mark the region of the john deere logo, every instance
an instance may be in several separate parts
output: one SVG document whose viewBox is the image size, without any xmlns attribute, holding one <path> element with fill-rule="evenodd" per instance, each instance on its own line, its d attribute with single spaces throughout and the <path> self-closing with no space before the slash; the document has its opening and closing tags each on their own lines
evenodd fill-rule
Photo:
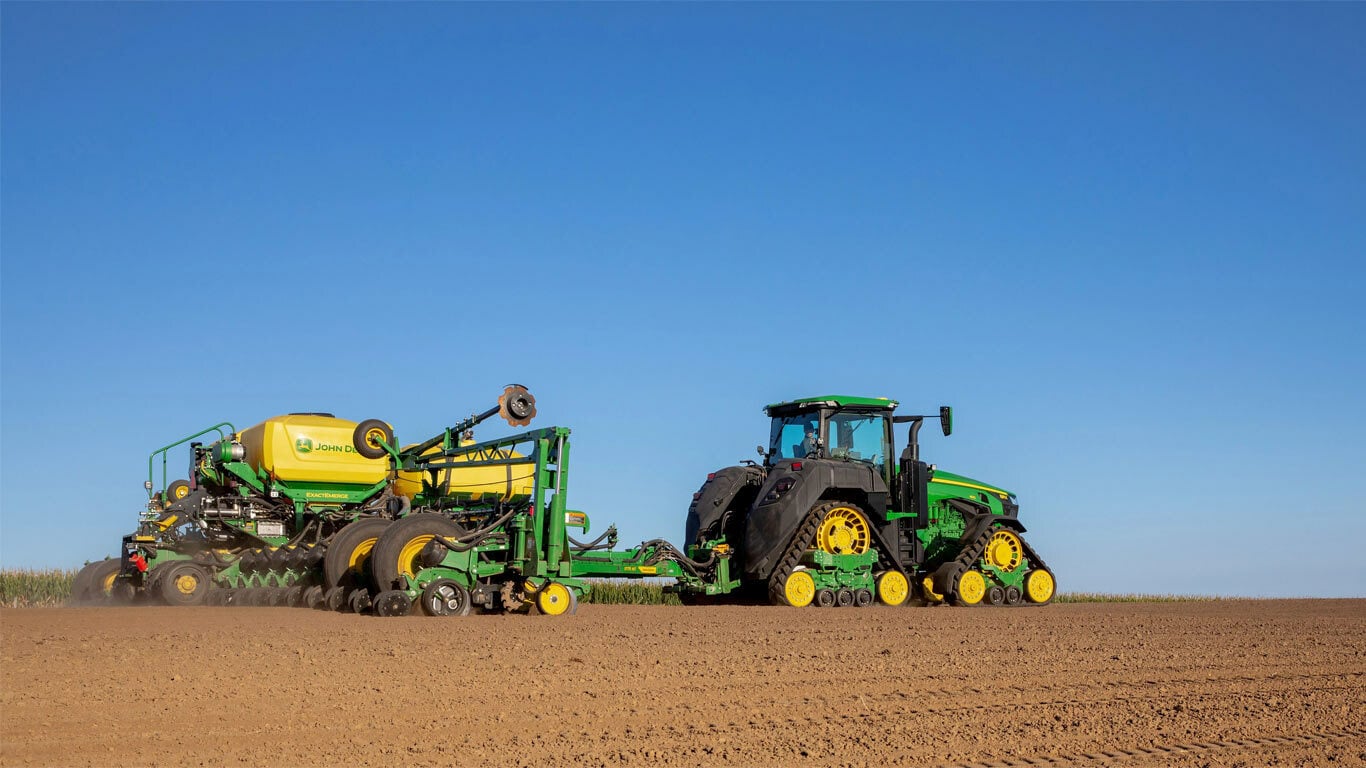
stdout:
<svg viewBox="0 0 1366 768">
<path fill-rule="evenodd" d="M 296 452 L 300 454 L 315 452 L 348 453 L 352 454 L 356 453 L 354 447 L 349 445 L 321 443 L 321 442 L 315 444 L 310 438 L 304 437 L 296 438 L 295 447 Z"/>
</svg>

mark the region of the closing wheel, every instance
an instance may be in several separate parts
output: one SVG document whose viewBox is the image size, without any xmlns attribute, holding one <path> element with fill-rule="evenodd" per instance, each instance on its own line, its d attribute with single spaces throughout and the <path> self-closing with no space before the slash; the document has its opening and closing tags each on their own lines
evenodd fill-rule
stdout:
<svg viewBox="0 0 1366 768">
<path fill-rule="evenodd" d="M 787 605 L 794 607 L 805 607 L 811 604 L 815 596 L 816 590 L 814 580 L 810 574 L 804 570 L 795 570 L 788 576 L 783 585 L 783 598 Z"/>
<path fill-rule="evenodd" d="M 987 586 L 985 578 L 981 572 L 974 569 L 964 571 L 959 575 L 954 592 L 957 601 L 960 605 L 969 606 L 980 604 L 986 595 L 987 591 Z"/>
<path fill-rule="evenodd" d="M 314 585 L 303 591 L 302 599 L 303 607 L 310 609 L 318 609 L 324 607 L 324 598 L 325 592 L 322 586 L 318 585 Z"/>
<path fill-rule="evenodd" d="M 178 561 L 159 566 L 155 578 L 158 587 L 157 591 L 166 604 L 174 606 L 186 606 L 201 605 L 206 602 L 211 585 L 207 572 L 201 567 L 189 561 Z"/>
<path fill-rule="evenodd" d="M 329 588 L 324 594 L 322 607 L 328 610 L 335 611 L 341 611 L 345 606 L 347 588 L 340 586 Z"/>
<path fill-rule="evenodd" d="M 1037 604 L 1046 604 L 1054 597 L 1056 587 L 1052 573 L 1045 569 L 1036 569 L 1026 574 L 1024 586 L 1024 593 L 1029 602 Z"/>
<path fill-rule="evenodd" d="M 349 523 L 328 541 L 323 559 L 325 588 L 362 586 L 369 583 L 369 560 L 379 538 L 391 524 L 390 520 L 382 518 L 362 518 Z"/>
<path fill-rule="evenodd" d="M 909 583 L 905 575 L 898 571 L 885 571 L 876 577 L 875 583 L 877 599 L 885 605 L 892 606 L 899 606 L 905 603 L 909 596 Z"/>
<path fill-rule="evenodd" d="M 368 589 L 358 588 L 350 591 L 347 595 L 347 607 L 350 612 L 358 614 L 362 614 L 370 610 L 373 605 L 373 600 Z"/>
<path fill-rule="evenodd" d="M 1013 572 L 1023 563 L 1023 548 L 1022 543 L 1018 535 L 1010 530 L 1000 529 L 995 531 L 985 547 L 982 558 L 985 563 L 1006 572 Z"/>
<path fill-rule="evenodd" d="M 465 616 L 469 614 L 471 609 L 471 600 L 469 591 L 457 582 L 447 579 L 438 579 L 428 584 L 423 590 L 421 601 L 423 611 L 429 616 L 452 617 Z"/>
<path fill-rule="evenodd" d="M 287 588 L 284 602 L 287 606 L 296 608 L 305 606 L 303 597 L 305 590 L 303 585 L 295 585 Z"/>
<path fill-rule="evenodd" d="M 388 453 L 381 443 L 386 444 L 392 447 L 394 443 L 394 435 L 391 427 L 383 421 L 375 419 L 370 419 L 358 423 L 353 433 L 353 446 L 362 457 L 369 459 L 377 459 L 385 457 Z"/>
<path fill-rule="evenodd" d="M 390 617 L 405 616 L 411 613 L 413 601 L 406 592 L 399 590 L 390 590 L 382 592 L 374 598 L 373 605 L 375 615 L 383 617 Z M 366 598 L 368 603 L 369 597 L 367 593 Z"/>
<path fill-rule="evenodd" d="M 440 543 L 433 543 L 437 536 L 453 541 L 466 533 L 459 525 L 439 514 L 422 513 L 410 515 L 392 524 L 376 542 L 370 561 L 376 588 L 381 591 L 408 586 L 410 581 L 416 581 L 421 571 L 438 564 L 447 551 Z"/>
<path fill-rule="evenodd" d="M 575 613 L 577 609 L 577 599 L 573 591 L 565 585 L 557 582 L 546 583 L 536 594 L 535 603 L 538 610 L 543 615 L 555 616 Z"/>
<path fill-rule="evenodd" d="M 176 480 L 169 485 L 165 492 L 165 496 L 168 503 L 173 503 L 182 500 L 188 496 L 191 490 L 190 482 L 184 480 Z"/>
<path fill-rule="evenodd" d="M 536 415 L 535 399 L 526 388 L 520 385 L 509 385 L 498 399 L 499 409 L 499 415 L 512 426 L 527 426 Z"/>
<path fill-rule="evenodd" d="M 870 526 L 864 514 L 854 507 L 846 504 L 837 503 L 830 505 L 817 530 L 816 548 L 831 554 L 865 554 L 870 546 Z"/>
<path fill-rule="evenodd" d="M 835 594 L 832 590 L 826 589 L 821 589 L 816 592 L 814 600 L 814 604 L 818 607 L 824 608 L 833 607 L 836 601 Z"/>
</svg>

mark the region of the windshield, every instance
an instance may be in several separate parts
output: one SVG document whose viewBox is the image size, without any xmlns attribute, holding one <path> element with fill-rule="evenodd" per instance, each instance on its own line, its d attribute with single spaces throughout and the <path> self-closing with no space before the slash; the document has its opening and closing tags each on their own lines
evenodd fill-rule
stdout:
<svg viewBox="0 0 1366 768">
<path fill-rule="evenodd" d="M 880 467 L 884 466 L 889 447 L 885 430 L 885 420 L 881 415 L 838 413 L 830 417 L 828 426 L 829 438 L 828 454 L 831 458 L 865 462 Z"/>
<path fill-rule="evenodd" d="M 768 463 L 772 463 L 783 459 L 799 459 L 815 452 L 816 448 L 815 444 L 818 436 L 819 414 L 814 412 L 783 417 L 772 418 L 771 434 Z"/>
</svg>

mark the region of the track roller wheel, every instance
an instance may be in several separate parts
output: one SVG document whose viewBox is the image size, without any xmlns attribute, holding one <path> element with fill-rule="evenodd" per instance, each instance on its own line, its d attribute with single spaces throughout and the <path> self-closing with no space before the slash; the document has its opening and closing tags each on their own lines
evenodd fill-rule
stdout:
<svg viewBox="0 0 1366 768">
<path fill-rule="evenodd" d="M 1035 569 L 1026 574 L 1024 584 L 1024 593 L 1026 598 L 1030 603 L 1039 604 L 1046 604 L 1053 599 L 1056 587 L 1052 573 L 1045 569 Z"/>
<path fill-rule="evenodd" d="M 974 569 L 969 569 L 961 572 L 954 587 L 953 594 L 957 603 L 963 606 L 972 606 L 980 604 L 986 596 L 988 590 L 986 580 L 982 573 Z"/>
<path fill-rule="evenodd" d="M 1019 588 L 1012 586 L 1007 586 L 1005 592 L 1005 604 L 1009 606 L 1016 606 L 1020 604 L 1022 600 L 1022 594 Z"/>
<path fill-rule="evenodd" d="M 379 537 L 390 527 L 392 521 L 382 518 L 360 518 L 349 523 L 328 541 L 323 558 L 325 588 L 362 586 L 369 583 L 369 561 Z"/>
<path fill-rule="evenodd" d="M 536 593 L 534 603 L 539 613 L 550 616 L 556 616 L 576 613 L 577 607 L 577 598 L 573 590 L 563 584 L 556 582 L 550 582 L 541 587 Z"/>
<path fill-rule="evenodd" d="M 877 599 L 885 605 L 892 606 L 900 606 L 906 602 L 910 593 L 910 585 L 905 575 L 898 571 L 892 570 L 879 573 L 875 580 Z"/>
<path fill-rule="evenodd" d="M 357 614 L 361 614 L 371 609 L 373 602 L 369 590 L 358 588 L 350 590 L 348 594 L 346 603 L 348 611 Z"/>
<path fill-rule="evenodd" d="M 303 591 L 302 599 L 303 607 L 311 609 L 318 609 L 322 607 L 324 603 L 324 591 L 322 587 L 318 585 L 314 585 Z"/>
<path fill-rule="evenodd" d="M 433 540 L 439 536 L 446 539 L 455 539 L 466 533 L 459 525 L 439 514 L 420 513 L 410 515 L 392 524 L 375 544 L 370 562 L 376 587 L 381 591 L 407 586 L 424 569 L 436 564 L 433 559 L 444 556 L 445 548 Z"/>
<path fill-rule="evenodd" d="M 421 600 L 423 610 L 427 615 L 445 617 L 469 615 L 472 607 L 470 593 L 466 588 L 453 580 L 439 579 L 430 583 L 424 588 Z"/>
<path fill-rule="evenodd" d="M 390 446 L 394 446 L 394 437 L 392 428 L 385 422 L 375 419 L 370 419 L 358 423 L 353 433 L 353 445 L 358 453 L 363 457 L 369 459 L 377 459 L 385 457 L 388 453 L 380 441 Z"/>
<path fill-rule="evenodd" d="M 816 590 L 814 580 L 810 574 L 804 570 L 795 570 L 784 580 L 782 596 L 785 603 L 790 606 L 801 608 L 811 604 L 815 596 Z"/>
<path fill-rule="evenodd" d="M 191 606 L 204 604 L 212 587 L 208 574 L 203 567 L 187 561 L 176 561 L 158 567 L 154 578 L 159 596 L 166 604 L 174 606 Z"/>
<path fill-rule="evenodd" d="M 852 591 L 846 588 L 840 588 L 835 595 L 837 607 L 851 607 L 854 603 L 854 596 Z"/>
<path fill-rule="evenodd" d="M 346 605 L 346 600 L 347 588 L 340 586 L 336 586 L 327 590 L 324 594 L 323 605 L 327 610 L 336 611 L 342 611 Z"/>
<path fill-rule="evenodd" d="M 996 606 L 1002 606 L 1005 602 L 1005 591 L 1000 585 L 992 585 L 987 589 L 986 596 L 986 602 L 991 605 Z"/>
<path fill-rule="evenodd" d="M 859 589 L 854 591 L 853 596 L 855 607 L 866 607 L 872 604 L 874 600 L 872 592 L 867 589 Z"/>
<path fill-rule="evenodd" d="M 405 616 L 411 613 L 413 601 L 406 592 L 399 590 L 390 590 L 382 592 L 374 598 L 373 605 L 375 615 L 383 617 L 390 617 Z M 368 608 L 370 600 L 368 593 L 364 593 Z"/>
<path fill-rule="evenodd" d="M 821 589 L 816 592 L 814 599 L 814 603 L 817 607 L 824 608 L 834 607 L 836 600 L 835 592 L 828 589 Z"/>
</svg>

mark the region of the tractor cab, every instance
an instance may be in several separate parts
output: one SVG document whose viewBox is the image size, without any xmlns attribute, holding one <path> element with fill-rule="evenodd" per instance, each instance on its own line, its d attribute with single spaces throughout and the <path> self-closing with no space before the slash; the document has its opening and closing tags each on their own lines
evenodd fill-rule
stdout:
<svg viewBox="0 0 1366 768">
<path fill-rule="evenodd" d="M 771 468 L 784 459 L 828 459 L 866 463 L 873 466 L 889 482 L 888 469 L 892 443 L 892 413 L 898 403 L 891 399 L 836 396 L 822 396 L 768 405 L 765 410 L 772 419 L 769 447 L 763 452 L 765 466 Z"/>
</svg>

